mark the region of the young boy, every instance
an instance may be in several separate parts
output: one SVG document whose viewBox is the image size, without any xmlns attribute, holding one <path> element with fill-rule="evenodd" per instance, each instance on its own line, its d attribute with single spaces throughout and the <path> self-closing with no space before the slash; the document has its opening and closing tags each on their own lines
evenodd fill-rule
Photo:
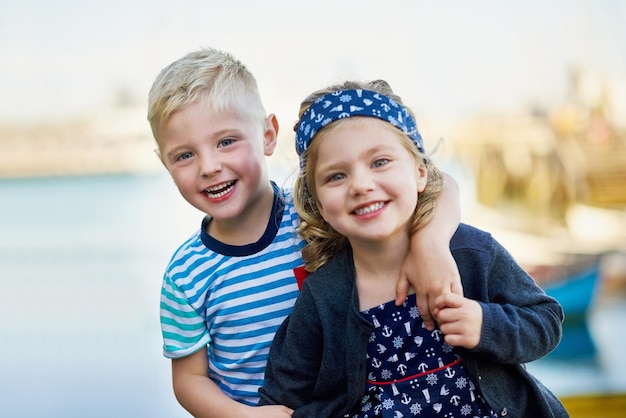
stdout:
<svg viewBox="0 0 626 418">
<path fill-rule="evenodd" d="M 200 229 L 178 248 L 169 262 L 164 275 L 161 296 L 161 319 L 165 356 L 172 359 L 173 390 L 181 405 L 196 417 L 290 416 L 291 410 L 282 406 L 257 406 L 259 388 L 262 384 L 270 345 L 277 329 L 290 312 L 299 293 L 296 279 L 302 270 L 301 250 L 304 244 L 296 232 L 299 222 L 290 190 L 281 189 L 269 179 L 265 159 L 275 151 L 279 124 L 274 114 L 266 114 L 253 76 L 243 65 L 229 54 L 213 49 L 203 49 L 185 55 L 162 70 L 150 90 L 148 116 L 158 147 L 158 155 L 183 197 L 193 206 L 206 214 Z M 420 301 L 421 314 L 432 321 L 429 305 L 442 292 L 462 293 L 456 267 L 449 251 L 449 240 L 456 229 L 460 216 L 455 183 L 449 181 L 439 213 L 430 226 L 412 237 L 412 251 L 404 265 L 414 287 L 430 298 Z M 405 279 L 399 279 L 398 300 L 403 301 L 408 287 Z M 413 274 L 419 269 L 420 277 Z"/>
</svg>

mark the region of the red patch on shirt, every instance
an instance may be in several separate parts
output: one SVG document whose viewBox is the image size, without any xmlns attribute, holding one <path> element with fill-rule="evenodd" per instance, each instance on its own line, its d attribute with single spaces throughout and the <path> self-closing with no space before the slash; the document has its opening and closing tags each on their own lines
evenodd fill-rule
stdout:
<svg viewBox="0 0 626 418">
<path fill-rule="evenodd" d="M 305 266 L 300 266 L 293 269 L 294 275 L 296 279 L 299 290 L 302 290 L 302 286 L 305 279 L 308 276 L 309 272 L 305 270 Z"/>
</svg>

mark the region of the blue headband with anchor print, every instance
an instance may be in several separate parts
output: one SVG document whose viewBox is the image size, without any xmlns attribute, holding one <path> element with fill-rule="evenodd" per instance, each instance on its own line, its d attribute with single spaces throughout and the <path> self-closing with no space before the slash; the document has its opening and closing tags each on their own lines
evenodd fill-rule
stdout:
<svg viewBox="0 0 626 418">
<path fill-rule="evenodd" d="M 300 167 L 304 170 L 304 154 L 314 137 L 320 129 L 337 120 L 357 116 L 374 117 L 390 123 L 410 138 L 421 152 L 425 152 L 422 138 L 418 131 L 416 122 L 410 112 L 402 105 L 390 98 L 382 94 L 368 90 L 356 89 L 354 90 L 340 90 L 325 95 L 317 99 L 306 111 L 301 117 L 296 130 L 296 150 L 300 158 Z"/>
</svg>

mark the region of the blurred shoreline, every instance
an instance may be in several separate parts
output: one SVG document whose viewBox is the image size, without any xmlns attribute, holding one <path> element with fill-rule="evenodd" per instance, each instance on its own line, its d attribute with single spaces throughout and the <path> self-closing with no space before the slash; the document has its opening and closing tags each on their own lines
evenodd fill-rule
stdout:
<svg viewBox="0 0 626 418">
<path fill-rule="evenodd" d="M 118 106 L 96 112 L 91 116 L 58 121 L 46 121 L 33 123 L 7 124 L 0 126 L 0 179 L 84 175 L 146 173 L 151 173 L 161 169 L 161 164 L 154 153 L 155 143 L 145 116 L 144 106 Z"/>
</svg>

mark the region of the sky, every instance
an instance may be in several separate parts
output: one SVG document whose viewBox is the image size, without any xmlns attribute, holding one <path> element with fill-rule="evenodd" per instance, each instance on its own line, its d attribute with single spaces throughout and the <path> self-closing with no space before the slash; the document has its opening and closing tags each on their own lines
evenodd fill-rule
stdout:
<svg viewBox="0 0 626 418">
<path fill-rule="evenodd" d="M 562 100 L 567 90 L 569 69 L 579 67 L 600 79 L 626 79 L 626 2 L 619 0 L 591 0 L 517 1 L 499 0 L 453 1 L 395 0 L 319 0 L 312 2 L 281 0 L 235 0 L 227 2 L 220 0 L 110 0 L 106 2 L 86 2 L 79 0 L 5 0 L 0 3 L 0 123 L 58 119 L 97 112 L 117 101 L 121 95 L 144 107 L 148 91 L 159 70 L 188 51 L 207 45 L 232 52 L 256 75 L 268 112 L 276 113 L 284 125 L 292 126 L 300 100 L 317 88 L 346 79 L 386 79 L 418 115 L 438 121 L 484 111 L 511 111 L 532 105 L 548 107 Z"/>
</svg>

